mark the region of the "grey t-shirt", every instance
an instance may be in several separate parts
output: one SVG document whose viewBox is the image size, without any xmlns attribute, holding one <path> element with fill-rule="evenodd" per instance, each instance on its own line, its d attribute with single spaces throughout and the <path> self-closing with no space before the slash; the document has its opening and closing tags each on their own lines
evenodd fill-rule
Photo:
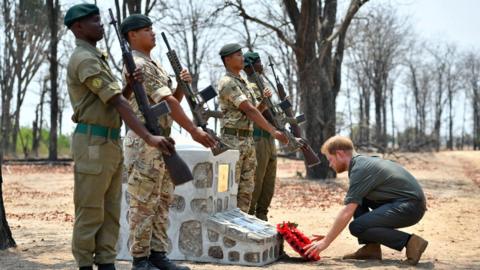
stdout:
<svg viewBox="0 0 480 270">
<path fill-rule="evenodd" d="M 349 187 L 343 204 L 356 203 L 361 205 L 363 198 L 373 201 L 380 202 L 386 202 L 399 199 L 416 199 L 421 201 L 425 201 L 425 197 L 422 189 L 416 179 L 406 170 L 398 164 L 392 161 L 386 160 L 376 157 L 371 157 L 360 155 L 356 155 L 351 159 L 349 170 Z"/>
</svg>

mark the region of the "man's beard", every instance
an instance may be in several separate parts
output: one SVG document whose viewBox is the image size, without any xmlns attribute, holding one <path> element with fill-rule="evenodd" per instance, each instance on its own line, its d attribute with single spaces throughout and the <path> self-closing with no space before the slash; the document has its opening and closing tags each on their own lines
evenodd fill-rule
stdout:
<svg viewBox="0 0 480 270">
<path fill-rule="evenodd" d="M 346 171 L 347 169 L 347 164 L 345 163 L 340 163 L 339 165 L 338 163 L 335 169 L 337 173 L 341 173 Z"/>
</svg>

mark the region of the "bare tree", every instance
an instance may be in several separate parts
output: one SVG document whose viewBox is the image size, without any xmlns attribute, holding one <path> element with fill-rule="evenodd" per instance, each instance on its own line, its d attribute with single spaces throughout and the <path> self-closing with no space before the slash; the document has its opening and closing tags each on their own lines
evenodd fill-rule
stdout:
<svg viewBox="0 0 480 270">
<path fill-rule="evenodd" d="M 14 68 L 16 89 L 15 108 L 13 115 L 13 128 L 11 136 L 11 148 L 10 152 L 15 155 L 17 142 L 17 138 L 19 133 L 20 113 L 28 87 L 40 68 L 46 56 L 45 51 L 48 39 L 47 30 L 43 25 L 45 25 L 45 16 L 41 11 L 45 6 L 43 0 L 20 0 L 15 5 L 15 15 L 13 28 L 14 34 L 14 43 L 10 47 L 14 56 Z"/>
<path fill-rule="evenodd" d="M 314 149 L 319 149 L 325 140 L 335 134 L 336 120 L 336 106 L 335 101 L 340 89 L 341 77 L 341 64 L 343 60 L 346 33 L 352 19 L 360 8 L 368 0 L 351 0 L 346 13 L 340 24 L 336 28 L 337 0 L 320 1 L 306 0 L 299 1 L 291 0 L 282 0 L 282 5 L 288 15 L 288 24 L 292 25 L 293 33 L 285 33 L 282 29 L 281 19 L 261 18 L 254 15 L 263 13 L 258 10 L 254 13 L 246 8 L 241 0 L 234 1 L 226 1 L 226 6 L 234 8 L 240 16 L 258 24 L 277 35 L 279 40 L 290 47 L 295 54 L 296 60 L 301 99 L 301 109 L 305 114 L 308 121 L 305 125 L 306 129 L 306 137 Z M 312 178 L 324 178 L 334 176 L 334 172 L 328 168 L 328 162 L 323 162 L 321 166 L 317 166 L 315 170 L 309 170 L 308 175 Z M 263 14 L 269 14 L 268 10 Z"/>
<path fill-rule="evenodd" d="M 40 98 L 39 102 L 36 107 L 35 112 L 35 119 L 32 124 L 32 147 L 31 152 L 32 150 L 34 158 L 39 156 L 39 150 L 42 132 L 44 120 L 44 113 L 45 95 L 49 92 L 49 88 L 47 85 L 50 76 L 45 76 L 41 83 Z"/>
<path fill-rule="evenodd" d="M 3 163 L 3 152 L 1 148 L 0 150 L 0 250 L 4 250 L 11 247 L 16 247 L 16 244 L 12 236 L 12 234 L 10 228 L 6 219 L 6 214 L 4 206 L 3 196 L 3 192 L 2 188 L 3 184 L 2 167 Z"/>
<path fill-rule="evenodd" d="M 58 103 L 58 56 L 57 58 L 59 38 L 60 30 L 59 32 L 60 16 L 60 7 L 59 0 L 47 0 L 47 9 L 49 20 L 50 39 L 49 58 L 50 66 L 49 70 L 50 76 L 50 125 L 49 148 L 49 160 L 56 160 L 58 155 L 57 151 L 58 121 L 59 108 Z"/>
<path fill-rule="evenodd" d="M 476 52 L 468 52 L 464 58 L 464 68 L 465 66 L 464 74 L 465 82 L 468 87 L 469 92 L 469 96 L 471 96 L 472 109 L 473 113 L 473 128 L 472 132 L 473 140 L 473 150 L 480 150 L 480 80 L 480 55 Z"/>
<path fill-rule="evenodd" d="M 221 29 L 217 28 L 218 18 L 217 10 L 214 4 L 208 4 L 193 0 L 189 0 L 184 2 L 172 1 L 166 2 L 167 8 L 164 12 L 162 17 L 169 19 L 167 20 L 160 20 L 163 29 L 172 36 L 178 54 L 191 74 L 193 79 L 192 83 L 192 87 L 195 92 L 198 88 L 198 83 L 200 79 L 201 71 L 207 56 L 215 42 L 217 42 L 221 34 Z"/>
<path fill-rule="evenodd" d="M 453 105 L 455 95 L 458 93 L 460 86 L 460 80 L 461 74 L 459 70 L 458 56 L 456 48 L 454 45 L 449 45 L 451 52 L 446 77 L 447 98 L 448 110 L 449 113 L 448 118 L 448 130 L 447 149 L 453 150 L 454 139 L 453 134 L 454 110 L 454 103 Z"/>
<path fill-rule="evenodd" d="M 358 130 L 356 134 L 352 138 L 357 146 L 370 147 L 371 142 L 370 129 L 370 114 L 371 94 L 371 90 L 367 77 L 363 76 L 364 70 L 356 67 L 359 65 L 353 55 L 350 53 L 349 55 L 351 62 L 347 63 L 347 66 L 350 72 L 350 76 L 347 76 L 353 83 L 356 86 L 358 95 L 358 113 L 359 117 Z"/>
<path fill-rule="evenodd" d="M 41 12 L 45 6 L 44 2 L 40 0 L 23 0 L 17 1 L 3 0 L 2 10 L 5 34 L 3 42 L 3 56 L 0 71 L 2 94 L 2 117 L 1 121 L 2 129 L 2 148 L 15 156 L 17 140 L 20 128 L 20 113 L 28 87 L 42 64 L 46 56 L 45 51 L 47 40 L 47 30 L 42 26 L 45 25 L 45 17 Z M 14 100 L 13 114 L 11 111 Z"/>
<path fill-rule="evenodd" d="M 388 145 L 387 136 L 387 110 L 388 100 L 393 105 L 392 95 L 393 95 L 393 78 L 392 73 L 400 62 L 400 57 L 406 50 L 407 46 L 406 39 L 410 32 L 409 24 L 404 21 L 400 20 L 394 9 L 380 6 L 370 11 L 362 20 L 358 20 L 351 28 L 356 33 L 352 39 L 353 44 L 352 53 L 349 55 L 351 59 L 349 66 L 355 75 L 357 87 L 361 90 L 361 99 L 364 98 L 360 105 L 364 107 L 359 109 L 366 115 L 361 117 L 362 123 L 362 131 L 369 130 L 370 96 L 370 91 L 373 90 L 375 109 L 375 144 L 380 147 L 380 150 L 386 150 Z M 367 138 L 362 138 L 368 141 L 369 137 L 365 135 Z M 391 128 L 394 129 L 393 123 Z"/>
<path fill-rule="evenodd" d="M 1 149 L 5 150 L 10 149 L 10 138 L 12 126 L 11 103 L 13 96 L 13 92 L 15 76 L 14 70 L 12 69 L 15 60 L 13 51 L 9 45 L 14 43 L 13 29 L 12 10 L 12 3 L 8 0 L 2 0 L 3 29 L 4 33 L 3 38 L 3 55 L 1 59 L 0 68 L 1 99 L 2 110 L 1 113 L 1 119 L 0 123 L 2 136 L 0 137 L 1 143 Z"/>
<path fill-rule="evenodd" d="M 273 59 L 277 74 L 282 80 L 293 107 L 293 113 L 296 114 L 301 110 L 299 108 L 300 104 L 299 83 L 297 77 L 297 66 L 294 53 L 292 48 L 283 42 L 279 41 L 275 35 L 265 35 L 269 38 L 268 42 L 273 49 L 271 53 L 271 48 L 267 48 L 271 56 L 275 56 Z M 293 32 L 292 26 L 289 24 L 285 24 L 279 27 L 286 33 Z M 284 21 L 288 21 L 288 16 L 285 10 L 282 8 L 282 13 L 278 15 Z M 266 72 L 269 72 L 268 67 Z M 269 63 L 265 62 L 264 65 Z"/>
<path fill-rule="evenodd" d="M 435 141 L 435 148 L 438 152 L 440 150 L 441 142 L 440 132 L 441 128 L 443 112 L 444 112 L 445 105 L 451 99 L 449 95 L 452 87 L 452 77 L 457 75 L 453 71 L 454 67 L 453 67 L 456 55 L 456 50 L 454 46 L 446 44 L 442 44 L 439 46 L 428 50 L 433 58 L 433 76 L 436 90 L 435 94 L 432 98 L 434 99 L 434 121 L 433 134 Z"/>
<path fill-rule="evenodd" d="M 430 101 L 433 94 L 433 76 L 431 63 L 425 61 L 425 55 L 424 44 L 416 42 L 413 39 L 408 55 L 406 55 L 404 65 L 406 69 L 405 84 L 410 91 L 413 99 L 414 111 L 413 119 L 414 119 L 414 139 L 406 145 L 407 148 L 401 150 L 416 151 L 423 149 L 418 146 L 422 145 L 427 148 L 432 147 L 426 142 L 430 140 L 427 137 L 427 118 L 428 108 L 431 106 Z"/>
</svg>

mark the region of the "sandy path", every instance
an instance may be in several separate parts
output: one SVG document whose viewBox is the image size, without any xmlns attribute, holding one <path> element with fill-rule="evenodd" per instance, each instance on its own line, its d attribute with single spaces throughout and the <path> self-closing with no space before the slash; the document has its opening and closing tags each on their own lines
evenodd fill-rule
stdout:
<svg viewBox="0 0 480 270">
<path fill-rule="evenodd" d="M 417 267 L 431 269 L 480 269 L 480 152 L 443 152 L 434 154 L 407 154 L 399 156 L 398 161 L 406 166 L 419 180 L 424 188 L 428 198 L 428 211 L 420 223 L 404 230 L 421 235 L 428 240 L 430 244 Z M 9 222 L 18 245 L 16 249 L 0 251 L 0 269 L 74 269 L 75 265 L 70 250 L 70 243 L 73 215 L 72 195 L 73 185 L 73 178 L 69 169 L 47 169 L 10 167 L 4 169 L 4 199 Z M 281 164 L 279 174 L 281 180 L 277 185 L 277 190 L 269 216 L 272 223 L 277 223 L 285 220 L 298 222 L 301 230 L 308 234 L 326 232 L 340 208 L 347 182 L 346 175 L 340 175 L 338 180 L 320 183 L 289 178 L 297 175 L 297 171 L 303 172 L 301 164 L 289 162 Z M 339 260 L 343 254 L 356 250 L 358 246 L 354 238 L 345 230 L 339 237 L 322 255 L 322 261 L 307 263 L 300 260 L 294 260 L 287 262 L 278 262 L 259 269 L 342 269 L 361 268 L 384 269 L 411 268 L 402 263 L 405 254 L 383 247 L 384 261 L 366 261 L 360 262 Z M 194 269 L 258 269 L 254 267 L 246 267 L 191 263 L 184 263 Z M 130 269 L 130 263 L 118 262 L 118 269 Z M 288 254 L 296 256 L 292 249 L 287 249 Z M 287 208 L 282 201 L 287 201 Z"/>
</svg>

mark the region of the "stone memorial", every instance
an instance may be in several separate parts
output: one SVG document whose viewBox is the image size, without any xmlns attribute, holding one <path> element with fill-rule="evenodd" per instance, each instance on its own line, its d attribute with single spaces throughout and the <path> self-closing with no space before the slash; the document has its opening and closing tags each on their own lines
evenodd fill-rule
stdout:
<svg viewBox="0 0 480 270">
<path fill-rule="evenodd" d="M 177 141 L 176 148 L 179 154 L 189 166 L 194 176 L 194 180 L 176 187 L 170 209 L 168 227 L 169 244 L 168 257 L 173 260 L 179 260 L 257 266 L 265 265 L 273 262 L 278 259 L 282 241 L 274 226 L 253 216 L 244 213 L 237 208 L 236 203 L 238 184 L 235 180 L 235 165 L 239 157 L 238 150 L 231 150 L 214 157 L 210 150 L 205 148 L 198 144 L 186 143 L 180 145 Z M 129 233 L 128 218 L 128 195 L 125 191 L 126 182 L 123 186 L 120 235 L 117 247 L 117 260 L 132 260 L 128 248 L 128 237 Z"/>
</svg>

